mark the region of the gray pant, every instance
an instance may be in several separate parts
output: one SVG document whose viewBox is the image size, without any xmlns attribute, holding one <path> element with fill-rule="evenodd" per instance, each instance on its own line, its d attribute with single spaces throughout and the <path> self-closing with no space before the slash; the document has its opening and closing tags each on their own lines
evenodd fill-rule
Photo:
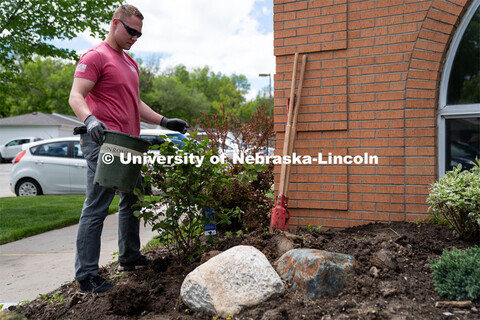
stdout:
<svg viewBox="0 0 480 320">
<path fill-rule="evenodd" d="M 84 279 L 89 275 L 98 275 L 98 263 L 100 254 L 101 238 L 104 220 L 108 214 L 109 207 L 115 195 L 115 191 L 111 189 L 105 188 L 94 184 L 94 177 L 96 169 L 100 146 L 94 142 L 88 134 L 81 134 L 81 145 L 82 151 L 87 162 L 87 175 L 86 196 L 78 226 L 76 246 L 75 271 L 75 279 L 79 281 Z M 132 194 L 120 192 L 118 234 L 119 262 L 124 263 L 135 262 L 140 256 L 139 219 L 132 214 L 134 210 L 139 209 L 132 206 L 138 201 L 138 197 Z M 140 174 L 137 181 L 137 188 L 142 189 Z"/>
</svg>

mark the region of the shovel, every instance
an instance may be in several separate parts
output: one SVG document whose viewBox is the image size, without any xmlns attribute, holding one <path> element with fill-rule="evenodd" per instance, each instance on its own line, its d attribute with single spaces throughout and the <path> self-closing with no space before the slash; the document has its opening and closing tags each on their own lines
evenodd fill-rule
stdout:
<svg viewBox="0 0 480 320">
<path fill-rule="evenodd" d="M 291 155 L 293 151 L 293 145 L 295 140 L 297 117 L 298 119 L 298 110 L 300 105 L 300 101 L 306 62 L 306 55 L 303 56 L 301 72 L 298 93 L 298 99 L 295 99 L 295 87 L 298 58 L 298 53 L 295 53 L 292 77 L 290 96 L 288 107 L 288 113 L 283 151 L 283 156 Z M 291 165 L 287 164 L 283 160 L 281 168 L 279 191 L 276 201 L 276 205 L 273 209 L 271 218 L 270 229 L 271 234 L 275 229 L 282 230 L 288 230 L 289 224 L 290 214 L 288 210 L 288 188 Z"/>
</svg>

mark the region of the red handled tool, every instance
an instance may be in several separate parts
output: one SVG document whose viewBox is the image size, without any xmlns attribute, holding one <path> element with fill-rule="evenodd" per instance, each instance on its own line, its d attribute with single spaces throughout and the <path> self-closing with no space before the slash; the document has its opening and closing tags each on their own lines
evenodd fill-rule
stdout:
<svg viewBox="0 0 480 320">
<path fill-rule="evenodd" d="M 298 57 L 298 53 L 295 53 L 292 77 L 290 96 L 287 110 L 288 114 L 285 135 L 283 150 L 283 156 L 291 156 L 293 151 L 293 146 L 295 141 L 296 131 L 296 126 L 298 118 L 298 110 L 299 110 L 305 70 L 307 57 L 306 55 L 303 56 L 297 97 L 295 94 L 295 87 Z M 282 230 L 288 230 L 289 224 L 290 214 L 288 210 L 288 196 L 287 198 L 290 176 L 291 164 L 287 164 L 284 160 L 282 162 L 278 195 L 276 199 L 276 206 L 273 208 L 272 213 L 270 227 L 270 232 L 274 232 L 275 229 Z"/>
</svg>

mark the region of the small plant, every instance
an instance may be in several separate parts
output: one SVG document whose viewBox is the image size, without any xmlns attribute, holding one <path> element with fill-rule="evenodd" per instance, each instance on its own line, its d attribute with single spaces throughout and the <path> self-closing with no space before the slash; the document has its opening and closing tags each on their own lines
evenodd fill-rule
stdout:
<svg viewBox="0 0 480 320">
<path fill-rule="evenodd" d="M 466 240 L 474 240 L 479 239 L 480 215 L 480 163 L 477 158 L 476 163 L 470 170 L 462 171 L 462 167 L 460 164 L 451 171 L 447 172 L 440 180 L 434 183 L 427 201 L 430 205 L 429 209 L 433 215 L 433 220 L 442 221 L 442 219 L 446 220 L 450 227 L 453 228 L 455 234 L 459 237 Z"/>
<path fill-rule="evenodd" d="M 113 252 L 112 255 L 112 260 L 116 260 L 118 258 L 119 252 L 117 251 L 115 252 Z"/>
<path fill-rule="evenodd" d="M 39 297 L 44 300 L 52 304 L 54 304 L 55 302 L 56 305 L 61 304 L 65 302 L 65 300 L 61 295 L 62 292 L 60 291 L 56 291 L 50 299 L 47 294 L 39 294 Z"/>
<path fill-rule="evenodd" d="M 0 311 L 0 320 L 25 320 L 26 318 L 22 315 L 14 312 L 8 311 Z"/>
<path fill-rule="evenodd" d="M 109 279 L 113 280 L 114 279 L 120 278 L 124 276 L 124 272 L 120 271 L 120 272 L 115 273 L 117 274 L 111 275 L 110 274 Z"/>
<path fill-rule="evenodd" d="M 210 216 L 202 214 L 202 209 L 214 208 L 215 216 L 215 223 L 218 225 L 231 223 L 230 219 L 239 213 L 239 209 L 222 206 L 219 200 L 215 195 L 221 190 L 230 186 L 235 177 L 228 176 L 225 167 L 229 165 L 218 161 L 212 157 L 217 157 L 215 153 L 207 147 L 208 141 L 206 137 L 201 143 L 191 139 L 184 139 L 185 145 L 179 150 L 173 142 L 167 141 L 158 147 L 161 155 L 165 157 L 170 157 L 181 160 L 188 159 L 199 159 L 198 163 L 191 161 L 175 161 L 169 164 L 154 163 L 149 167 L 144 166 L 143 171 L 149 171 L 147 182 L 160 190 L 159 194 L 153 198 L 143 197 L 137 192 L 142 201 L 143 210 L 135 212 L 136 216 L 144 219 L 144 221 L 152 224 L 152 230 L 160 232 L 158 237 L 162 243 L 170 245 L 168 247 L 180 261 L 193 258 L 194 255 L 202 252 L 204 247 L 201 240 L 205 225 L 210 222 Z M 166 207 L 165 211 L 158 209 L 162 206 Z"/>
<path fill-rule="evenodd" d="M 436 291 L 452 300 L 475 300 L 480 297 L 480 249 L 476 246 L 462 251 L 454 247 L 451 251 L 444 250 L 439 260 L 433 259 L 429 260 L 433 271 L 432 276 L 433 283 Z"/>
</svg>

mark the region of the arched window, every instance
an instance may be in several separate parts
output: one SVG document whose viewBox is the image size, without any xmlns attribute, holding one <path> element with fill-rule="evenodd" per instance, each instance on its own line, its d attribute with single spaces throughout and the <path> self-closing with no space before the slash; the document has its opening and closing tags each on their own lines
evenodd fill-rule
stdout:
<svg viewBox="0 0 480 320">
<path fill-rule="evenodd" d="M 480 158 L 480 0 L 475 0 L 472 4 L 458 28 L 450 46 L 446 61 L 440 89 L 440 103 L 438 115 L 439 141 L 439 175 L 442 176 L 446 171 L 450 170 L 460 162 L 464 168 L 471 168 L 476 157 Z"/>
</svg>

